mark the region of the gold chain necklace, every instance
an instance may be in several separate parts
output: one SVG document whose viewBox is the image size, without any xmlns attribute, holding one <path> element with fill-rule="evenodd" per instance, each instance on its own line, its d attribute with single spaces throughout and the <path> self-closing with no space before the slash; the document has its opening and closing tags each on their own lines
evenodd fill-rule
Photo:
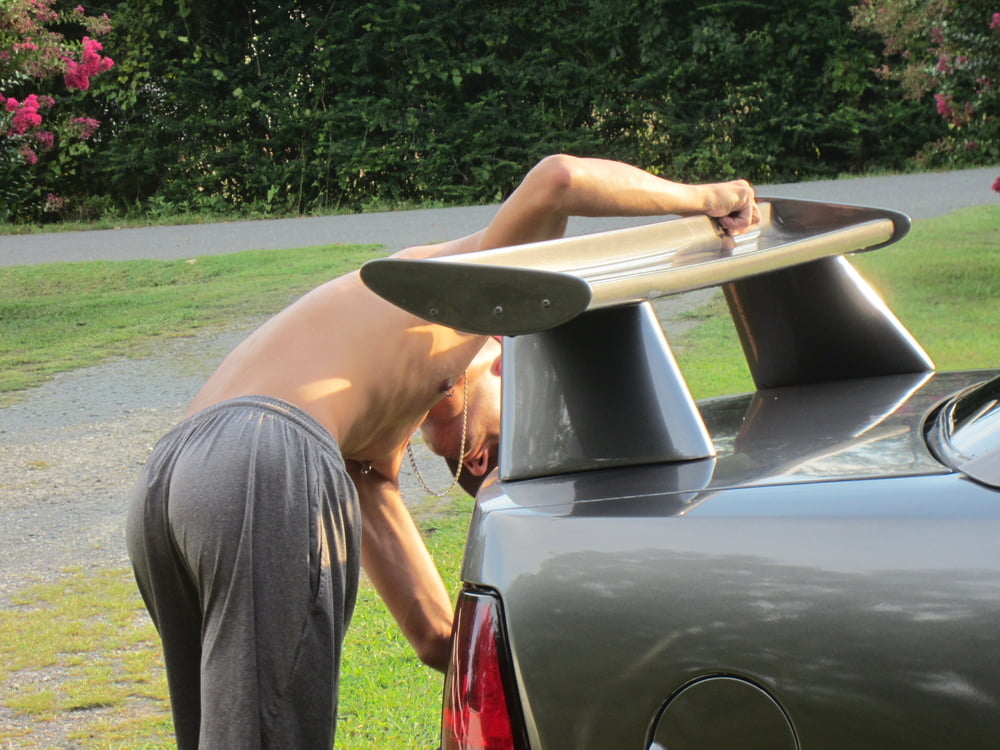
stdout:
<svg viewBox="0 0 1000 750">
<path fill-rule="evenodd" d="M 425 481 L 417 465 L 412 447 L 412 442 L 408 442 L 407 449 L 410 464 L 414 475 L 424 491 L 435 497 L 442 497 L 449 493 L 456 485 L 463 469 L 467 437 L 468 397 L 467 371 L 463 375 L 463 397 L 462 430 L 458 466 L 451 483 L 443 490 L 437 491 L 431 489 Z"/>
</svg>

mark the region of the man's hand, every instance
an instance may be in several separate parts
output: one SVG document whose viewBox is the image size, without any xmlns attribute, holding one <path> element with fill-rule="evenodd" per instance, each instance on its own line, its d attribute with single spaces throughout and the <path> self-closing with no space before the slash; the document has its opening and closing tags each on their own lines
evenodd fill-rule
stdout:
<svg viewBox="0 0 1000 750">
<path fill-rule="evenodd" d="M 717 219 L 724 230 L 732 236 L 744 233 L 760 222 L 759 210 L 756 204 L 754 190 L 746 180 L 735 180 L 729 182 L 709 184 L 700 186 L 704 193 L 704 214 Z"/>
</svg>

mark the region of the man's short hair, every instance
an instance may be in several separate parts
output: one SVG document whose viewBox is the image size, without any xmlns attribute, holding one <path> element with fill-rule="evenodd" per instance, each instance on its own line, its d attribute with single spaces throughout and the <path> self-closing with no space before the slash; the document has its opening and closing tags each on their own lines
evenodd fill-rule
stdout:
<svg viewBox="0 0 1000 750">
<path fill-rule="evenodd" d="M 458 479 L 458 485 L 472 497 L 475 498 L 483 482 L 496 466 L 498 462 L 496 453 L 495 452 L 490 456 L 486 472 L 479 476 L 473 475 L 464 467 Z M 444 458 L 453 476 L 455 475 L 459 467 L 459 463 L 456 459 Z"/>
</svg>

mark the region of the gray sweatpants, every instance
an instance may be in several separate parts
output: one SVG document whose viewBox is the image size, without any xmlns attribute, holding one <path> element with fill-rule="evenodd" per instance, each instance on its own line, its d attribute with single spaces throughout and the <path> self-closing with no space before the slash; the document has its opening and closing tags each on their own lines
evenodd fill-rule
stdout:
<svg viewBox="0 0 1000 750">
<path fill-rule="evenodd" d="M 177 740 L 179 749 L 329 748 L 333 745 L 341 643 L 354 607 L 359 573 L 360 527 L 357 494 L 333 437 L 309 415 L 283 402 L 258 396 L 223 402 L 186 419 L 156 445 L 131 498 L 127 528 L 128 547 L 139 588 L 162 640 Z"/>
</svg>

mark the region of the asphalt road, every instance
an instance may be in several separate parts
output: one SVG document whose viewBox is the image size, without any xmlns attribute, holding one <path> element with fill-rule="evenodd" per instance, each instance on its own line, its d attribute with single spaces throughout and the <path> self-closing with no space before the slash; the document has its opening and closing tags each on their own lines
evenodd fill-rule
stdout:
<svg viewBox="0 0 1000 750">
<path fill-rule="evenodd" d="M 334 243 L 377 243 L 393 251 L 408 246 L 456 238 L 477 231 L 490 221 L 496 206 L 435 209 L 306 218 L 14 236 L 0 236 L 0 266 L 96 260 L 125 260 L 145 258 L 174 259 L 255 249 L 284 249 Z M 902 211 L 915 220 L 943 214 L 959 208 L 996 202 L 1000 197 L 990 188 L 1000 173 L 1000 167 L 937 173 L 876 177 L 765 186 L 757 186 L 758 196 L 799 198 L 875 206 Z M 651 222 L 656 218 L 628 220 L 576 219 L 570 224 L 570 234 L 598 231 Z"/>
</svg>

